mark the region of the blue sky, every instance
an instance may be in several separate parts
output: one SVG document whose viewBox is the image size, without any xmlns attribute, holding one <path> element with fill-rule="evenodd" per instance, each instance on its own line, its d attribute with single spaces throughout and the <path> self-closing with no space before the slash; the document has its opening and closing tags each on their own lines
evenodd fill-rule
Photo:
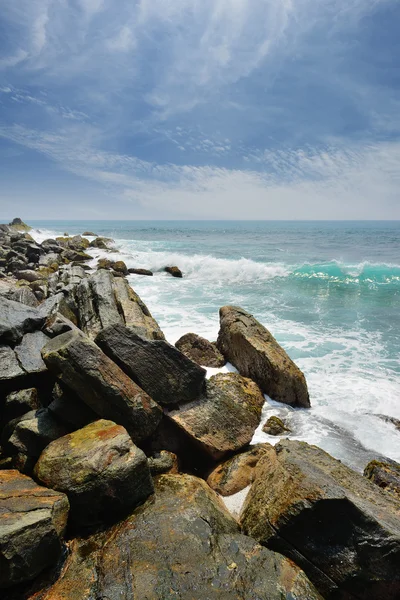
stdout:
<svg viewBox="0 0 400 600">
<path fill-rule="evenodd" d="M 400 2 L 396 0 L 17 0 L 0 0 L 0 218 L 82 218 L 319 219 L 400 219 Z"/>
</svg>

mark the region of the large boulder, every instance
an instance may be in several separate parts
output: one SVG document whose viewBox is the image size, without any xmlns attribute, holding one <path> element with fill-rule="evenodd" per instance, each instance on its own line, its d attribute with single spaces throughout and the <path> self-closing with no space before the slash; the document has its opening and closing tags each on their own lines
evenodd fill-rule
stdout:
<svg viewBox="0 0 400 600">
<path fill-rule="evenodd" d="M 369 462 L 364 471 L 364 476 L 372 481 L 381 488 L 395 495 L 400 501 L 400 464 L 387 458 L 383 460 L 375 459 Z"/>
<path fill-rule="evenodd" d="M 68 499 L 64 494 L 39 486 L 31 479 L 14 470 L 0 470 L 0 588 L 6 588 L 22 582 L 31 580 L 45 568 L 57 561 L 61 553 L 62 547 L 61 538 L 66 526 L 69 507 Z"/>
<path fill-rule="evenodd" d="M 40 406 L 37 391 L 34 387 L 33 388 L 25 389 L 14 391 L 7 395 L 1 415 L 1 424 L 5 424 L 16 418 L 17 418 L 33 410 L 37 410 Z"/>
<path fill-rule="evenodd" d="M 71 542 L 71 550 L 57 582 L 40 594 L 41 600 L 67 599 L 72 600 L 88 600 L 94 598 L 113 600 L 283 600 L 322 600 L 303 572 L 289 560 L 260 546 L 253 540 L 239 533 L 237 524 L 219 502 L 217 497 L 202 480 L 186 475 L 164 475 L 158 478 L 154 497 L 127 519 L 107 532 Z"/>
<path fill-rule="evenodd" d="M 14 344 L 19 342 L 26 333 L 32 332 L 41 328 L 45 321 L 45 316 L 40 313 L 38 309 L 26 305 L 19 302 L 12 301 L 0 296 L 0 343 L 9 343 Z"/>
<path fill-rule="evenodd" d="M 127 429 L 135 443 L 140 443 L 150 435 L 156 428 L 162 416 L 162 412 L 159 406 L 112 361 L 105 355 L 95 343 L 75 331 L 70 331 L 54 338 L 45 346 L 42 352 L 43 358 L 49 369 L 59 376 L 60 382 L 76 393 L 99 417 L 115 421 Z"/>
<path fill-rule="evenodd" d="M 320 449 L 302 442 L 284 440 L 262 457 L 257 468 L 257 475 L 244 504 L 241 520 L 245 532 L 270 548 L 283 553 L 302 567 L 326 599 L 349 599 L 394 600 L 400 597 L 400 503 L 366 479 Z"/>
<path fill-rule="evenodd" d="M 193 361 L 205 367 L 219 368 L 225 365 L 225 359 L 216 346 L 216 344 L 210 342 L 206 339 L 193 333 L 188 333 L 181 337 L 175 344 L 176 348 Z"/>
<path fill-rule="evenodd" d="M 266 394 L 276 401 L 299 407 L 309 407 L 310 403 L 306 381 L 304 375 L 274 338 L 270 332 L 251 315 L 239 307 L 225 306 L 220 309 L 220 329 L 217 344 L 219 349 L 228 361 L 232 363 L 241 374 L 254 380 Z"/>
<path fill-rule="evenodd" d="M 168 417 L 190 437 L 198 446 L 214 460 L 219 460 L 229 453 L 236 452 L 245 446 L 249 444 L 260 421 L 264 398 L 259 388 L 254 382 L 235 373 L 219 373 L 209 379 L 206 383 L 206 392 L 204 396 L 192 402 L 182 405 L 177 409 L 168 412 Z"/>
<path fill-rule="evenodd" d="M 133 444 L 126 430 L 110 421 L 99 420 L 84 427 L 49 444 L 41 455 L 34 469 L 34 473 L 37 480 L 52 489 L 66 493 L 69 499 L 71 509 L 70 514 L 71 524 L 83 526 L 94 525 L 115 520 L 122 514 L 127 513 L 146 500 L 153 491 L 153 484 L 145 454 Z"/>
<path fill-rule="evenodd" d="M 257 465 L 260 459 L 266 452 L 269 446 L 262 444 L 252 446 L 249 450 L 238 454 L 220 464 L 209 473 L 207 478 L 207 482 L 210 487 L 222 496 L 229 496 L 239 492 L 251 485 L 255 478 Z"/>
<path fill-rule="evenodd" d="M 189 359 L 177 349 L 163 340 L 149 340 L 138 334 L 134 329 L 119 325 L 114 325 L 98 333 L 96 342 L 110 358 L 116 362 L 132 379 L 156 401 L 163 406 L 175 405 L 191 401 L 202 394 L 205 381 L 206 371 Z"/>
</svg>

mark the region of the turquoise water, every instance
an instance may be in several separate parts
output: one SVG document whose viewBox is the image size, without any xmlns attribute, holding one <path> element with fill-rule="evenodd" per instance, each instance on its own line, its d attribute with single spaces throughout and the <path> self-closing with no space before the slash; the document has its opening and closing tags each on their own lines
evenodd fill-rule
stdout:
<svg viewBox="0 0 400 600">
<path fill-rule="evenodd" d="M 218 331 L 218 308 L 225 304 L 237 304 L 251 312 L 269 329 L 306 374 L 313 407 L 311 411 L 294 411 L 270 402 L 266 406 L 265 413 L 280 414 L 289 420 L 295 437 L 319 444 L 336 456 L 357 468 L 372 454 L 381 453 L 400 460 L 400 433 L 375 415 L 381 414 L 400 418 L 400 222 L 316 222 L 142 221 L 136 222 L 74 221 L 42 222 L 30 223 L 41 230 L 40 236 L 66 232 L 73 234 L 89 230 L 115 239 L 122 259 L 130 266 L 149 268 L 156 272 L 153 278 L 130 276 L 130 282 L 150 308 L 171 342 L 190 330 L 214 339 Z M 181 281 L 162 272 L 163 266 L 178 265 L 185 275 Z M 270 437 L 259 433 L 257 439 L 273 442 Z M 96 250 L 96 257 L 105 254 Z"/>
</svg>

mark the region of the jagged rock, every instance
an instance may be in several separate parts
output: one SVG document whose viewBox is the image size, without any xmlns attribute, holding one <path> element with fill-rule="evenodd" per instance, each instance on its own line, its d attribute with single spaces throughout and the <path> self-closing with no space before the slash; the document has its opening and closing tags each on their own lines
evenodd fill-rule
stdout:
<svg viewBox="0 0 400 600">
<path fill-rule="evenodd" d="M 164 450 L 163 450 L 156 455 L 148 458 L 148 463 L 151 474 L 154 476 L 166 473 L 174 474 L 179 472 L 179 464 L 178 457 L 174 453 Z"/>
<path fill-rule="evenodd" d="M 121 325 L 114 325 L 102 331 L 96 338 L 96 342 L 110 358 L 116 362 L 129 376 L 157 402 L 165 406 L 188 402 L 196 398 L 202 393 L 204 385 L 206 372 L 200 367 L 164 340 L 148 340 L 137 334 L 135 330 Z"/>
<path fill-rule="evenodd" d="M 154 497 L 127 519 L 107 532 L 72 542 L 70 554 L 57 582 L 40 595 L 41 600 L 52 600 L 64 598 L 70 600 L 88 600 L 92 598 L 152 600 L 242 600 L 322 600 L 303 572 L 290 561 L 264 548 L 238 532 L 237 525 L 204 482 L 194 477 L 174 475 L 163 475 L 158 480 Z"/>
<path fill-rule="evenodd" d="M 256 468 L 260 459 L 266 453 L 266 446 L 262 444 L 254 446 L 249 450 L 236 455 L 214 468 L 208 476 L 207 481 L 208 485 L 215 491 L 223 496 L 229 496 L 237 493 L 249 486 L 254 480 L 256 472 Z"/>
<path fill-rule="evenodd" d="M 34 294 L 29 287 L 25 286 L 21 287 L 15 287 L 6 283 L 6 280 L 1 283 L 6 285 L 0 287 L 0 294 L 10 300 L 21 303 L 28 306 L 36 308 L 39 303 L 36 298 Z"/>
<path fill-rule="evenodd" d="M 10 343 L 14 344 L 19 342 L 22 338 L 24 334 L 40 329 L 45 321 L 45 317 L 36 309 L 0 296 L 0 343 Z"/>
<path fill-rule="evenodd" d="M 181 406 L 176 410 L 168 411 L 168 416 L 214 460 L 219 460 L 229 453 L 236 452 L 248 444 L 251 440 L 260 421 L 264 398 L 259 388 L 254 382 L 235 373 L 219 373 L 209 379 L 206 383 L 206 395 L 199 399 Z"/>
<path fill-rule="evenodd" d="M 257 477 L 250 490 L 243 507 L 241 521 L 245 532 L 270 548 L 283 553 L 302 567 L 319 590 L 327 600 L 354 598 L 394 600 L 400 596 L 400 503 L 388 494 L 320 449 L 302 442 L 283 440 L 261 458 L 257 470 Z"/>
<path fill-rule="evenodd" d="M 45 365 L 41 356 L 41 351 L 44 345 L 48 342 L 49 338 L 45 334 L 40 331 L 37 331 L 25 334 L 19 345 L 15 346 L 14 350 L 20 365 L 27 374 L 38 374 L 43 373 L 47 370 Z"/>
<path fill-rule="evenodd" d="M 99 316 L 97 312 L 92 292 L 90 279 L 83 279 L 77 288 L 75 294 L 79 317 L 79 326 L 84 333 L 93 340 L 97 334 L 102 328 L 102 324 Z"/>
<path fill-rule="evenodd" d="M 98 417 L 95 412 L 91 409 L 73 392 L 63 387 L 57 382 L 52 390 L 51 401 L 48 406 L 48 410 L 55 415 L 57 419 L 74 429 L 80 429 L 99 418 Z"/>
<path fill-rule="evenodd" d="M 228 361 L 232 363 L 241 374 L 254 380 L 266 394 L 274 400 L 288 404 L 292 406 L 306 407 L 310 406 L 309 396 L 305 377 L 268 330 L 251 315 L 239 307 L 225 306 L 220 309 L 220 330 L 217 344 L 219 349 Z"/>
<path fill-rule="evenodd" d="M 126 430 L 110 421 L 99 420 L 81 429 L 52 442 L 42 453 L 34 469 L 35 477 L 46 486 L 67 494 L 70 504 L 70 520 L 75 525 L 88 526 L 112 521 L 144 502 L 153 491 L 153 485 L 145 454 L 133 444 Z"/>
<path fill-rule="evenodd" d="M 193 333 L 188 333 L 181 337 L 175 344 L 176 348 L 177 348 L 190 359 L 198 364 L 208 367 L 219 368 L 225 365 L 225 359 L 216 346 L 216 344 L 211 343 L 206 339 Z"/>
<path fill-rule="evenodd" d="M 183 276 L 183 275 L 180 269 L 176 266 L 168 266 L 166 267 L 165 267 L 164 271 L 170 274 L 174 277 L 178 278 L 182 278 Z"/>
<path fill-rule="evenodd" d="M 81 251 L 74 250 L 69 248 L 67 248 L 62 251 L 61 256 L 64 260 L 78 262 L 76 263 L 83 262 L 93 259 L 92 258 L 92 257 L 86 253 Z"/>
<path fill-rule="evenodd" d="M 383 460 L 373 460 L 369 462 L 364 471 L 364 476 L 386 491 L 396 496 L 400 501 L 400 464 L 387 458 Z"/>
<path fill-rule="evenodd" d="M 129 274 L 133 274 L 149 276 L 153 276 L 153 272 L 149 270 L 140 268 L 129 268 L 128 271 Z"/>
<path fill-rule="evenodd" d="M 36 410 L 40 407 L 37 391 L 34 387 L 29 389 L 24 389 L 12 392 L 6 397 L 4 406 L 1 417 L 1 421 L 3 425 L 31 411 Z"/>
<path fill-rule="evenodd" d="M 43 249 L 47 252 L 60 254 L 61 253 L 63 248 L 56 240 L 52 239 L 48 239 L 44 240 L 41 245 Z"/>
<path fill-rule="evenodd" d="M 8 384 L 15 381 L 20 379 L 26 375 L 26 374 L 18 362 L 17 358 L 13 349 L 8 346 L 0 346 L 0 384 Z"/>
<path fill-rule="evenodd" d="M 279 417 L 275 416 L 271 416 L 266 422 L 263 427 L 263 432 L 269 435 L 277 436 L 282 435 L 291 431 L 290 429 L 286 427 L 284 423 Z"/>
<path fill-rule="evenodd" d="M 104 354 L 96 344 L 77 332 L 71 331 L 56 337 L 45 346 L 42 352 L 43 359 L 50 370 L 59 375 L 60 382 L 73 391 L 99 416 L 114 421 L 127 429 L 135 443 L 139 443 L 148 437 L 156 428 L 161 418 L 162 414 L 160 407 L 111 360 Z"/>
<path fill-rule="evenodd" d="M 57 561 L 61 553 L 62 548 L 61 539 L 65 529 L 68 515 L 69 506 L 67 497 L 63 494 L 39 486 L 31 479 L 14 470 L 2 470 L 0 476 L 0 588 L 6 588 L 21 582 L 31 580 L 45 568 Z"/>
<path fill-rule="evenodd" d="M 123 319 L 118 310 L 113 287 L 114 281 L 112 274 L 105 270 L 99 270 L 90 277 L 90 282 L 93 298 L 93 302 L 96 307 L 101 324 L 101 328 L 105 328 L 115 323 L 123 323 Z"/>
<path fill-rule="evenodd" d="M 72 294 L 64 294 L 62 291 L 51 296 L 39 305 L 39 313 L 46 319 L 46 323 L 57 315 L 61 315 L 76 326 L 78 325 L 78 307 Z"/>
</svg>

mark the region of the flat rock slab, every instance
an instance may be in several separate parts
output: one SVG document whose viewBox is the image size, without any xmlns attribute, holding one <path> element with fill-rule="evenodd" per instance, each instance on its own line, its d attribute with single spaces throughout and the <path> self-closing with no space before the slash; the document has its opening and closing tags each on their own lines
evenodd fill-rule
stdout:
<svg viewBox="0 0 400 600">
<path fill-rule="evenodd" d="M 65 529 L 68 515 L 69 505 L 67 497 L 63 494 L 39 486 L 31 479 L 14 470 L 0 471 L 0 588 L 8 587 L 24 581 L 29 581 L 39 574 L 43 569 L 57 561 L 61 553 L 61 537 Z"/>
<path fill-rule="evenodd" d="M 15 344 L 19 342 L 25 333 L 31 332 L 40 329 L 43 325 L 45 321 L 45 317 L 36 309 L 21 303 L 10 300 L 0 296 L 0 343 Z"/>
<path fill-rule="evenodd" d="M 124 371 L 130 377 L 158 403 L 164 406 L 181 404 L 197 398 L 203 393 L 206 371 L 164 340 L 150 340 L 143 337 L 134 330 L 120 325 L 114 325 L 101 332 L 96 338 L 96 342 L 110 358 L 116 362 Z"/>
<path fill-rule="evenodd" d="M 302 567 L 326 599 L 349 599 L 394 600 L 400 598 L 400 502 L 320 449 L 302 442 L 285 440 L 281 442 L 261 458 L 257 470 L 257 477 L 250 490 L 243 507 L 241 521 L 245 532 L 270 548 L 283 553 Z"/>
<path fill-rule="evenodd" d="M 59 376 L 61 383 L 73 391 L 100 417 L 111 420 L 126 428 L 135 443 L 139 443 L 151 435 L 156 428 L 162 417 L 162 409 L 109 358 L 105 355 L 95 343 L 75 331 L 70 331 L 51 340 L 43 349 L 42 356 L 48 368 Z"/>
<path fill-rule="evenodd" d="M 71 552 L 58 581 L 39 597 L 43 600 L 53 600 L 61 598 L 72 600 L 88 600 L 94 598 L 115 600 L 322 600 L 302 571 L 287 559 L 260 546 L 253 540 L 240 534 L 236 523 L 204 481 L 187 475 L 163 475 L 158 479 L 154 497 L 125 521 L 105 533 L 83 540 L 75 540 L 71 545 Z"/>
<path fill-rule="evenodd" d="M 219 349 L 228 361 L 234 365 L 241 374 L 254 380 L 266 394 L 274 400 L 294 406 L 306 408 L 310 406 L 309 396 L 306 381 L 304 375 L 274 338 L 271 333 L 250 314 L 238 307 L 230 306 L 220 308 L 220 329 L 217 344 Z"/>
<path fill-rule="evenodd" d="M 209 379 L 206 383 L 206 395 L 195 401 L 184 405 L 178 409 L 170 411 L 167 414 L 194 442 L 214 460 L 219 460 L 229 453 L 236 452 L 245 446 L 249 444 L 260 421 L 262 407 L 265 401 L 259 387 L 251 380 L 235 373 L 219 373 Z"/>
<path fill-rule="evenodd" d="M 153 484 L 145 454 L 133 444 L 126 430 L 110 421 L 99 420 L 77 431 L 60 438 L 48 445 L 41 455 L 35 467 L 34 473 L 38 481 L 51 488 L 66 493 L 71 504 L 70 520 L 73 525 L 85 526 L 114 521 L 122 514 L 126 514 L 145 501 L 153 491 Z"/>
</svg>

